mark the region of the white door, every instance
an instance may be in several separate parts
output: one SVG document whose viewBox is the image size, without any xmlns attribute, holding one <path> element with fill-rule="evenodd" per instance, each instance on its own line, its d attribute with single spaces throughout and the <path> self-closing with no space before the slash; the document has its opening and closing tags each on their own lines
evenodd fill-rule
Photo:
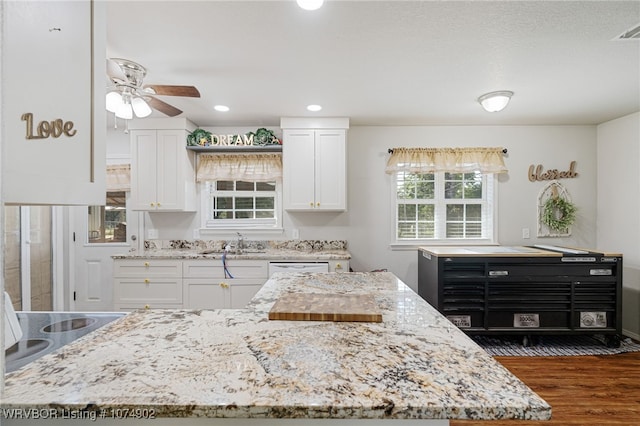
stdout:
<svg viewBox="0 0 640 426">
<path fill-rule="evenodd" d="M 71 311 L 113 311 L 113 260 L 110 256 L 127 252 L 133 248 L 139 249 L 138 245 L 141 241 L 138 237 L 140 217 L 143 213 L 130 210 L 130 192 L 120 193 L 120 197 L 109 194 L 106 206 L 78 207 L 70 207 L 70 274 L 71 278 L 70 293 L 71 299 L 69 305 Z M 126 194 L 124 201 L 121 194 Z"/>
</svg>

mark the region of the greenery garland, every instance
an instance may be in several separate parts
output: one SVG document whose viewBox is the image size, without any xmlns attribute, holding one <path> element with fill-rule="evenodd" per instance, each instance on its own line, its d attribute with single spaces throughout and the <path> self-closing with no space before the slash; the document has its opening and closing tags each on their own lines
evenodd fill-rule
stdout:
<svg viewBox="0 0 640 426">
<path fill-rule="evenodd" d="M 577 209 L 574 204 L 560 197 L 553 197 L 548 199 L 544 205 L 542 215 L 542 222 L 554 231 L 566 230 L 575 222 Z"/>
</svg>

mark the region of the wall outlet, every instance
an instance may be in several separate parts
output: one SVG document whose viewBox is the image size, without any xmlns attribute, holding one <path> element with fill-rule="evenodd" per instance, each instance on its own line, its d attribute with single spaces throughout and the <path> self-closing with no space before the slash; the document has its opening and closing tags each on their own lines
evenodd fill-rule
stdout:
<svg viewBox="0 0 640 426">
<path fill-rule="evenodd" d="M 529 239 L 530 237 L 530 229 L 528 228 L 522 228 L 522 238 L 525 239 Z"/>
<path fill-rule="evenodd" d="M 147 239 L 157 239 L 159 238 L 159 234 L 158 229 L 148 229 L 147 232 Z"/>
<path fill-rule="evenodd" d="M 292 238 L 297 240 L 298 239 L 300 238 L 299 233 L 299 229 L 292 229 Z"/>
</svg>

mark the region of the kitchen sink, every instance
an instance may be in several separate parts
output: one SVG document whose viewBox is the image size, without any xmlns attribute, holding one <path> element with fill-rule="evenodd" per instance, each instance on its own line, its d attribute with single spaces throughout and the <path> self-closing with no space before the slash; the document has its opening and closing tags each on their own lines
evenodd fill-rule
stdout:
<svg viewBox="0 0 640 426">
<path fill-rule="evenodd" d="M 198 252 L 198 254 L 202 255 L 215 254 L 220 254 L 220 255 L 224 253 L 224 250 L 211 249 L 209 250 L 203 250 Z M 239 254 L 252 254 L 265 253 L 266 251 L 267 250 L 253 249 L 242 249 L 241 253 Z M 232 255 L 236 255 L 238 254 L 234 250 L 230 250 L 228 254 Z"/>
</svg>

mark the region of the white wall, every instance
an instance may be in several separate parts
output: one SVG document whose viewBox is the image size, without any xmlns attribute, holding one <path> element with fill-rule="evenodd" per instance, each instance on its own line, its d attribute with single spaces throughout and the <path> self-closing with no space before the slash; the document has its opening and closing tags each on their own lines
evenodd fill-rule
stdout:
<svg viewBox="0 0 640 426">
<path fill-rule="evenodd" d="M 391 180 L 384 172 L 388 147 L 453 147 L 476 146 L 503 147 L 509 149 L 505 160 L 509 173 L 498 178 L 498 241 L 505 245 L 560 244 L 593 248 L 595 241 L 596 130 L 593 126 L 432 126 L 428 127 L 354 127 L 349 132 L 349 210 L 346 221 L 349 247 L 353 257 L 353 267 L 357 270 L 368 270 L 376 268 L 388 268 L 414 289 L 417 284 L 417 251 L 393 251 L 388 247 L 392 237 Z M 539 192 L 548 182 L 529 182 L 528 169 L 531 164 L 542 164 L 547 169 L 567 170 L 571 161 L 577 161 L 578 178 L 561 180 L 579 209 L 578 219 L 570 238 L 536 238 L 537 222 L 537 199 Z M 531 239 L 522 239 L 522 228 L 530 228 Z"/>
<path fill-rule="evenodd" d="M 597 148 L 598 170 L 597 192 L 598 196 L 597 209 L 597 248 L 605 250 L 614 250 L 623 253 L 623 328 L 626 334 L 640 339 L 640 167 L 640 112 L 599 125 L 597 129 Z"/>
<path fill-rule="evenodd" d="M 499 177 L 499 224 L 498 228 L 499 242 L 507 245 L 554 244 L 593 248 L 596 242 L 595 220 L 596 216 L 596 126 L 406 126 L 402 127 L 352 127 L 348 132 L 348 211 L 343 213 L 284 213 L 285 235 L 249 235 L 255 239 L 291 239 L 291 229 L 299 228 L 301 239 L 346 239 L 353 258 L 351 265 L 356 272 L 386 267 L 413 288 L 417 286 L 417 250 L 391 250 L 389 246 L 392 236 L 392 210 L 391 178 L 384 173 L 389 148 L 404 146 L 460 147 L 469 146 L 497 146 L 509 149 L 505 161 L 510 173 Z M 578 178 L 561 180 L 578 207 L 578 219 L 570 238 L 536 238 L 537 224 L 537 199 L 539 192 L 548 182 L 529 182 L 528 177 L 529 165 L 541 164 L 547 169 L 567 170 L 571 161 L 577 161 Z M 145 226 L 159 229 L 159 239 L 193 239 L 193 230 L 200 227 L 200 213 L 145 213 Z M 522 228 L 530 228 L 531 239 L 522 239 Z"/>
</svg>

